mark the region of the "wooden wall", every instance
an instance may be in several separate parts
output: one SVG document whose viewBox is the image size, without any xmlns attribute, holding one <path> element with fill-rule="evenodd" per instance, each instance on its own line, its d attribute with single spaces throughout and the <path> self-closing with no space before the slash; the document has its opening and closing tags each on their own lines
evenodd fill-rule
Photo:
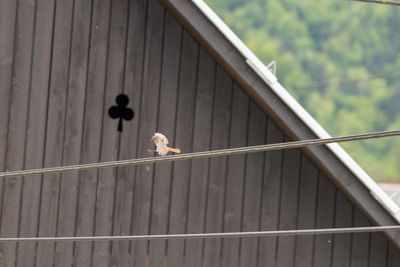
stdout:
<svg viewBox="0 0 400 267">
<path fill-rule="evenodd" d="M 50 0 L 0 0 L 0 171 L 6 171 L 153 156 L 148 150 L 153 148 L 150 138 L 156 130 L 165 133 L 172 144 L 187 152 L 287 141 L 287 137 L 257 106 L 173 17 L 170 13 L 155 0 L 76 0 L 72 1 Z M 354 206 L 300 150 L 280 151 L 134 167 L 127 167 L 5 179 L 0 182 L 0 236 L 7 237 L 120 235 L 219 232 L 359 226 L 371 225 Z M 119 242 L 13 243 L 0 244 L 0 266 L 296 266 L 400 266 L 399 252 L 379 233 L 357 234 L 269 238 Z M 110 118 L 106 110 L 115 103 L 116 95 L 123 92 L 128 95 L 136 115 L 132 121 L 124 123 L 124 132 L 117 132 L 117 121 Z"/>
</svg>

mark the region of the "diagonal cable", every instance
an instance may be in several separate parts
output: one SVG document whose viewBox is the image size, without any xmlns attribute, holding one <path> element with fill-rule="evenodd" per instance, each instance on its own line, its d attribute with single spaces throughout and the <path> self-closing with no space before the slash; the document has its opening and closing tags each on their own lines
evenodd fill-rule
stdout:
<svg viewBox="0 0 400 267">
<path fill-rule="evenodd" d="M 400 6 L 400 2 L 389 1 L 381 0 L 348 0 L 351 1 L 355 1 L 369 3 L 373 3 L 382 4 L 391 5 Z"/>
<path fill-rule="evenodd" d="M 315 145 L 322 145 L 332 143 L 353 141 L 380 138 L 400 135 L 400 130 L 393 130 L 391 131 L 384 131 L 338 137 L 297 141 L 262 145 L 225 149 L 190 153 L 160 157 L 153 157 L 104 162 L 75 165 L 26 170 L 4 172 L 0 173 L 0 178 L 4 178 L 20 176 L 24 176 L 40 174 L 58 173 L 72 171 L 88 170 L 101 168 L 126 166 L 131 165 L 138 165 L 165 162 L 203 158 L 251 153 L 257 152 L 288 149 L 305 147 Z"/>
</svg>

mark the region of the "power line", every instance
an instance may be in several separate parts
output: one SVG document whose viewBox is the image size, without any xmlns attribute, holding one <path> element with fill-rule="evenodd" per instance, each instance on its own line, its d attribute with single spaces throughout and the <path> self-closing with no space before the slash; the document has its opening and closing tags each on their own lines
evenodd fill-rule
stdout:
<svg viewBox="0 0 400 267">
<path fill-rule="evenodd" d="M 356 1 L 370 3 L 375 3 L 382 4 L 391 5 L 400 6 L 400 2 L 387 1 L 383 0 L 349 0 L 352 1 Z"/>
<path fill-rule="evenodd" d="M 387 81 L 395 80 L 400 78 L 400 73 L 393 73 L 383 76 L 373 76 L 367 77 L 363 79 L 332 79 L 315 81 L 305 82 L 299 82 L 295 84 L 288 84 L 288 86 L 290 86 L 296 89 L 302 89 L 302 88 L 327 86 L 333 84 L 340 85 L 344 85 L 359 84 L 367 82 L 378 79 L 383 79 Z"/>
<path fill-rule="evenodd" d="M 231 238 L 256 237 L 267 237 L 290 236 L 313 235 L 335 234 L 358 233 L 375 232 L 392 231 L 396 231 L 400 230 L 400 225 L 395 225 L 391 226 L 383 226 L 361 227 L 339 228 L 314 229 L 292 230 L 263 231 L 247 232 L 237 232 L 215 233 L 176 234 L 146 235 L 122 236 L 92 236 L 70 237 L 34 237 L 12 238 L 0 238 L 0 242 L 58 242 L 85 241 L 139 241 L 162 240 L 191 239 Z"/>
<path fill-rule="evenodd" d="M 320 139 L 315 139 L 289 142 L 270 144 L 235 148 L 198 152 L 167 156 L 163 157 L 153 157 L 115 161 L 75 165 L 26 170 L 4 172 L 0 173 L 0 178 L 5 178 L 19 176 L 24 176 L 40 174 L 60 173 L 70 171 L 88 170 L 101 168 L 148 164 L 184 160 L 203 158 L 232 155 L 267 151 L 287 149 L 304 147 L 314 145 L 320 145 L 339 142 L 344 142 L 394 136 L 400 135 L 400 130 L 394 130 L 390 131 L 385 131 L 339 137 Z"/>
</svg>

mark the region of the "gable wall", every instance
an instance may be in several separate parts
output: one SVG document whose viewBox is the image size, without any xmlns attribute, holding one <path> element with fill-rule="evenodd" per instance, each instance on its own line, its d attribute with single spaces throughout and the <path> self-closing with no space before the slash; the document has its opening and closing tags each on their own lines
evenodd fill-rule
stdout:
<svg viewBox="0 0 400 267">
<path fill-rule="evenodd" d="M 288 137 L 261 110 L 174 18 L 168 11 L 155 0 L 112 1 L 108 0 L 26 1 L 8 1 L 0 11 L 0 95 L 0 162 L 4 171 L 136 158 L 152 156 L 150 138 L 156 130 L 165 133 L 173 145 L 187 152 L 288 141 Z M 128 167 L 5 179 L 0 182 L 0 235 L 4 237 L 25 236 L 75 236 L 219 232 L 338 227 L 371 225 L 367 220 L 312 162 L 301 150 L 287 150 L 144 166 Z M 397 251 L 381 233 L 348 235 L 301 237 L 120 242 L 40 243 L 0 244 L 0 261 L 10 266 L 59 266 L 212 266 L 366 266 L 398 266 L 400 259 Z M 135 113 L 134 119 L 124 124 L 123 134 L 116 132 L 117 121 L 110 119 L 107 113 L 109 107 L 115 104 L 115 96 L 122 92 L 128 95 Z"/>
</svg>

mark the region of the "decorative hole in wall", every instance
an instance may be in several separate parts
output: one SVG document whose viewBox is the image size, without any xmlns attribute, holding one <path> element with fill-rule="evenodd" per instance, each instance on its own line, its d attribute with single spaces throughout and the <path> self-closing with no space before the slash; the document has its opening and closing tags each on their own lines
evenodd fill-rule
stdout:
<svg viewBox="0 0 400 267">
<path fill-rule="evenodd" d="M 115 106 L 111 106 L 108 111 L 109 116 L 114 119 L 119 119 L 117 131 L 122 132 L 123 130 L 123 120 L 131 121 L 134 117 L 134 113 L 133 109 L 127 107 L 129 103 L 129 99 L 127 95 L 123 94 L 119 94 L 116 98 L 116 101 L 117 105 Z"/>
</svg>

